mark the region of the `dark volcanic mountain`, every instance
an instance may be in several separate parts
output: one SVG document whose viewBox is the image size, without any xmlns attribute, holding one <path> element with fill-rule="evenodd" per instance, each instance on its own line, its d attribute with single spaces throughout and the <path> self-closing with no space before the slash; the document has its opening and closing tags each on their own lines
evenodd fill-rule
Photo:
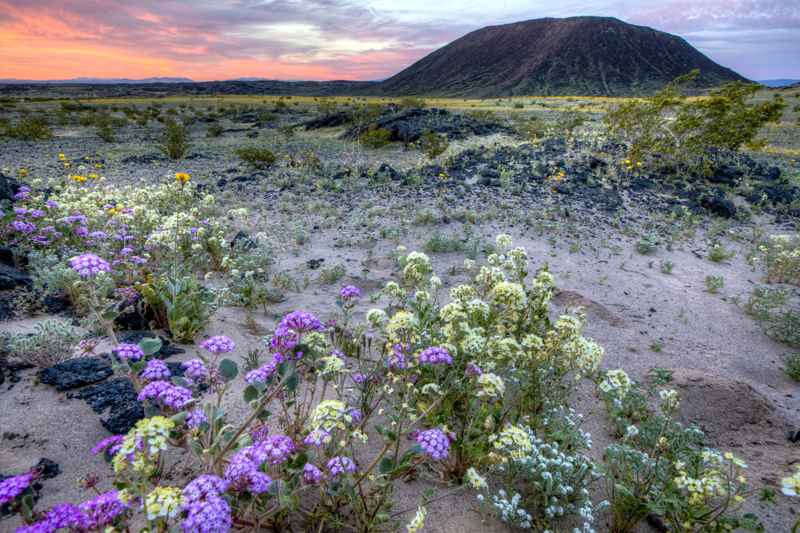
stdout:
<svg viewBox="0 0 800 533">
<path fill-rule="evenodd" d="M 651 93 L 679 75 L 698 68 L 702 74 L 696 81 L 696 88 L 712 87 L 731 80 L 745 80 L 738 73 L 717 64 L 679 37 L 647 27 L 631 25 L 614 18 L 594 17 L 574 17 L 561 19 L 546 18 L 488 27 L 470 33 L 435 51 L 379 85 L 378 89 L 382 94 L 470 97 L 488 97 L 518 95 L 633 95 Z"/>
</svg>

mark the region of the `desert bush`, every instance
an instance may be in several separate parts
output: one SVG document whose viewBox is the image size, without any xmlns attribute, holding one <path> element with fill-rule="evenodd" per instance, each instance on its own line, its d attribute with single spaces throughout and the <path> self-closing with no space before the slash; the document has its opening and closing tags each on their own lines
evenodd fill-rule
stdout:
<svg viewBox="0 0 800 533">
<path fill-rule="evenodd" d="M 10 355 L 10 359 L 25 363 L 29 363 L 42 368 L 46 368 L 71 358 L 79 341 L 83 338 L 83 334 L 68 321 L 64 320 L 49 320 L 35 324 L 33 333 L 27 334 L 11 334 L 6 336 L 6 342 Z"/>
<path fill-rule="evenodd" d="M 707 275 L 704 281 L 706 289 L 709 293 L 715 294 L 719 292 L 724 286 L 724 278 L 721 276 Z"/>
<path fill-rule="evenodd" d="M 767 271 L 767 283 L 786 283 L 800 286 L 800 237 L 793 235 L 773 235 L 763 244 L 759 248 L 763 256 L 763 260 Z"/>
<path fill-rule="evenodd" d="M 391 132 L 384 128 L 374 128 L 363 132 L 359 137 L 359 141 L 367 147 L 378 149 L 387 145 L 391 142 Z"/>
<path fill-rule="evenodd" d="M 180 342 L 191 342 L 206 326 L 211 317 L 216 299 L 215 295 L 208 289 L 204 287 L 191 275 L 173 273 L 163 275 L 152 282 L 140 285 L 138 289 L 141 295 L 154 314 L 159 327 L 168 331 L 173 338 Z"/>
<path fill-rule="evenodd" d="M 731 258 L 735 256 L 735 252 L 727 250 L 722 243 L 717 242 L 712 245 L 709 249 L 708 254 L 708 259 L 713 262 L 720 263 L 726 261 Z"/>
<path fill-rule="evenodd" d="M 52 138 L 52 132 L 46 118 L 38 116 L 20 118 L 17 123 L 6 127 L 3 133 L 4 135 L 15 139 L 28 141 L 45 140 Z"/>
<path fill-rule="evenodd" d="M 713 170 L 710 159 L 716 150 L 738 151 L 742 146 L 751 143 L 764 125 L 779 120 L 785 104 L 780 97 L 760 103 L 753 103 L 748 100 L 758 91 L 758 85 L 733 82 L 711 91 L 707 97 L 695 99 L 684 96 L 682 88 L 698 75 L 698 70 L 687 75 L 679 77 L 653 96 L 623 103 L 606 115 L 606 123 L 611 134 L 629 146 L 628 159 L 654 166 L 673 167 L 699 173 L 707 173 Z"/>
<path fill-rule="evenodd" d="M 189 133 L 185 125 L 172 119 L 168 119 L 164 121 L 165 127 L 160 146 L 161 151 L 171 159 L 176 160 L 180 160 L 187 154 L 189 147 Z"/>
<path fill-rule="evenodd" d="M 102 115 L 95 120 L 95 125 L 97 136 L 105 142 L 110 143 L 115 142 L 115 134 L 114 121 L 108 115 Z"/>
<path fill-rule="evenodd" d="M 422 109 L 427 106 L 427 102 L 423 98 L 412 96 L 408 96 L 401 99 L 398 106 L 403 109 Z"/>
<path fill-rule="evenodd" d="M 210 138 L 217 138 L 221 136 L 224 132 L 224 128 L 219 124 L 213 124 L 208 127 L 206 135 Z"/>
<path fill-rule="evenodd" d="M 793 380 L 800 383 L 800 353 L 794 353 L 786 357 L 784 363 L 784 370 L 787 375 Z"/>
<path fill-rule="evenodd" d="M 442 154 L 447 150 L 449 143 L 446 136 L 440 135 L 430 131 L 426 131 L 421 137 L 418 143 L 420 149 L 428 158 L 432 160 Z"/>
<path fill-rule="evenodd" d="M 255 147 L 245 147 L 237 149 L 236 153 L 240 159 L 252 167 L 258 169 L 265 169 L 273 165 L 277 159 L 274 153 L 268 149 Z"/>
<path fill-rule="evenodd" d="M 755 516 L 741 511 L 746 498 L 753 493 L 744 476 L 746 464 L 729 452 L 723 453 L 705 446 L 704 434 L 695 427 L 687 427 L 676 421 L 680 399 L 677 391 L 653 386 L 644 388 L 631 380 L 623 370 L 609 370 L 598 382 L 598 391 L 621 440 L 608 446 L 605 453 L 606 460 L 603 466 L 611 509 L 612 531 L 621 533 L 632 532 L 650 513 L 660 517 L 673 531 L 731 531 L 737 528 L 759 531 L 764 529 Z"/>
</svg>

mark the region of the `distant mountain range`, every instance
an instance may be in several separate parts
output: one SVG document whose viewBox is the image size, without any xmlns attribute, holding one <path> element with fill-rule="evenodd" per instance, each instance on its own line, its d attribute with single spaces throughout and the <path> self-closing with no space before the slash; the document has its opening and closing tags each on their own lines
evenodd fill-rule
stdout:
<svg viewBox="0 0 800 533">
<path fill-rule="evenodd" d="M 633 25 L 610 17 L 571 17 L 562 19 L 545 18 L 483 28 L 470 33 L 435 51 L 388 79 L 373 82 L 333 81 L 318 82 L 269 80 L 253 77 L 225 81 L 195 82 L 187 78 L 160 77 L 140 80 L 89 78 L 46 81 L 0 80 L 0 93 L 41 94 L 49 90 L 69 96 L 118 96 L 129 95 L 206 94 L 342 95 L 493 97 L 520 95 L 632 96 L 652 93 L 680 75 L 699 69 L 700 75 L 693 83 L 693 89 L 698 91 L 736 80 L 747 81 L 743 76 L 716 63 L 679 37 L 647 27 Z M 767 80 L 761 83 L 771 86 L 789 84 L 794 80 Z"/>
<path fill-rule="evenodd" d="M 759 80 L 756 82 L 769 87 L 774 88 L 787 87 L 795 84 L 800 83 L 800 80 L 796 79 L 772 79 L 768 80 Z"/>
<path fill-rule="evenodd" d="M 114 78 L 105 78 L 80 77 L 71 79 L 55 80 L 32 80 L 10 79 L 0 79 L 0 84 L 21 84 L 25 85 L 38 84 L 88 84 L 86 85 L 119 84 L 166 83 L 193 83 L 193 79 L 181 77 L 155 77 L 140 79 Z"/>
</svg>

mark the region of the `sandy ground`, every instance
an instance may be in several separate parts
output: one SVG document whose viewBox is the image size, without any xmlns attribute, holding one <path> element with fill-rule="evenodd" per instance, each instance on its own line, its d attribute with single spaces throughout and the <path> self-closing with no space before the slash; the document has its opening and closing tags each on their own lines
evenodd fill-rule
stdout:
<svg viewBox="0 0 800 533">
<path fill-rule="evenodd" d="M 755 283 L 761 283 L 763 274 L 745 263 L 743 248 L 732 260 L 719 264 L 708 262 L 701 238 L 684 242 L 674 249 L 646 256 L 636 253 L 633 240 L 603 230 L 592 240 L 584 241 L 581 252 L 571 253 L 566 244 L 553 242 L 531 231 L 519 232 L 495 222 L 479 229 L 487 238 L 503 230 L 515 236 L 515 244 L 527 247 L 533 268 L 548 264 L 562 292 L 555 299 L 559 309 L 583 307 L 588 317 L 587 334 L 606 348 L 605 367 L 623 367 L 635 378 L 643 378 L 653 366 L 675 370 L 675 383 L 684 398 L 684 414 L 704 427 L 718 447 L 733 450 L 750 464 L 749 478 L 758 486 L 775 486 L 800 458 L 800 447 L 786 440 L 785 430 L 800 428 L 800 388 L 782 373 L 781 359 L 788 349 L 770 340 L 734 301 L 737 295 L 745 299 Z M 60 464 L 64 473 L 44 482 L 41 508 L 62 501 L 78 501 L 83 497 L 76 481 L 87 473 L 107 471 L 103 461 L 87 453 L 94 443 L 108 434 L 88 405 L 35 382 L 33 371 L 24 371 L 21 382 L 0 389 L 0 472 L 18 472 L 46 457 Z M 390 255 L 395 244 L 379 241 L 367 255 L 363 247 L 333 247 L 337 230 L 315 230 L 309 243 L 280 259 L 275 268 L 311 278 L 311 284 L 300 293 L 288 292 L 285 301 L 256 316 L 265 333 L 271 329 L 280 315 L 294 309 L 311 310 L 322 318 L 335 315 L 335 294 L 341 284 L 351 282 L 373 289 L 391 279 L 394 269 Z M 505 527 L 492 521 L 481 523 L 472 494 L 460 494 L 430 504 L 427 531 L 502 531 Z M 225 308 L 217 313 L 207 333 L 229 335 L 238 343 L 240 355 L 259 344 L 261 338 L 245 329 L 242 311 Z M 581 391 L 576 399 L 577 408 L 587 416 L 587 427 L 595 437 L 595 453 L 599 455 L 606 440 L 602 406 L 590 391 Z M 779 497 L 777 507 L 754 506 L 770 531 L 786 531 L 796 516 L 787 499 Z M 325 257 L 325 265 L 346 264 L 347 276 L 337 284 L 326 286 L 315 281 L 316 272 L 307 271 L 306 260 Z M 462 274 L 452 275 L 451 268 L 461 263 L 462 254 L 433 254 L 434 265 L 448 288 L 464 279 Z M 418 480 L 398 487 L 396 509 L 414 509 L 422 486 L 436 486 L 432 481 Z M 402 241 L 410 250 L 420 246 L 430 233 L 427 228 L 415 228 Z M 709 274 L 725 276 L 725 286 L 718 295 L 707 292 L 703 280 Z M 32 320 L 0 323 L 0 331 L 17 331 L 31 327 Z M 658 269 L 659 261 L 668 259 L 676 265 L 670 276 Z M 11 531 L 17 523 L 13 520 L 2 520 L 0 530 Z M 191 359 L 196 348 L 186 347 L 187 352 L 170 360 Z M 233 390 L 228 401 L 235 410 L 238 405 L 238 390 Z M 606 530 L 605 520 L 597 520 L 598 530 Z M 738 245 L 725 242 L 732 250 Z"/>
</svg>

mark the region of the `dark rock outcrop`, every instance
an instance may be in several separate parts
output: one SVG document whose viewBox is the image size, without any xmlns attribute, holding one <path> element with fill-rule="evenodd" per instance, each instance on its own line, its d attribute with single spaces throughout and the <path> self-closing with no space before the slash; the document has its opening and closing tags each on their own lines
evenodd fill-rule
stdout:
<svg viewBox="0 0 800 533">
<path fill-rule="evenodd" d="M 40 382 L 53 386 L 60 391 L 70 390 L 104 380 L 111 376 L 113 372 L 111 365 L 106 359 L 95 357 L 83 357 L 69 360 L 39 371 Z"/>
</svg>

